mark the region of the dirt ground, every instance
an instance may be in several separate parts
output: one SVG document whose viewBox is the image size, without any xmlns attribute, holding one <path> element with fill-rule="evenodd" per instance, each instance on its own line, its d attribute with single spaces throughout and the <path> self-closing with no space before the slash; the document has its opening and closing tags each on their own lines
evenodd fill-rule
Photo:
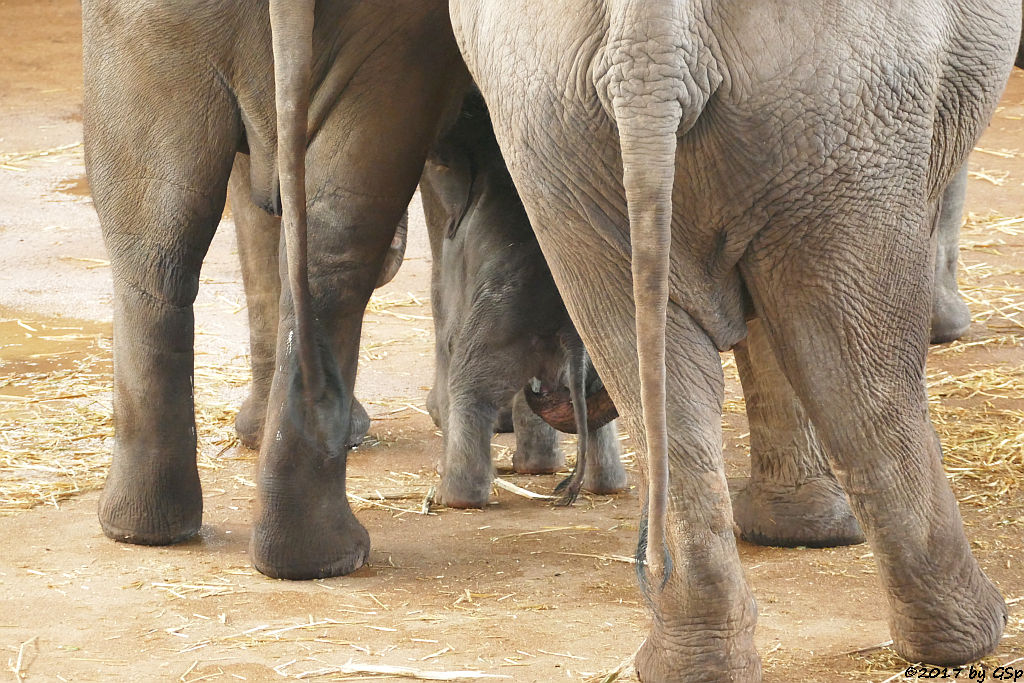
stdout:
<svg viewBox="0 0 1024 683">
<path fill-rule="evenodd" d="M 74 0 L 0 0 L 0 197 L 5 198 L 0 220 L 0 647 L 8 678 L 27 680 L 273 680 L 288 678 L 376 677 L 372 666 L 409 667 L 419 672 L 474 671 L 519 681 L 585 680 L 616 669 L 640 645 L 648 623 L 629 562 L 636 542 L 636 491 L 613 497 L 589 496 L 569 510 L 497 490 L 487 511 L 422 510 L 441 439 L 422 409 L 432 378 L 432 329 L 429 317 L 429 254 L 419 205 L 413 207 L 409 256 L 396 280 L 374 298 L 365 328 L 357 392 L 374 417 L 370 440 L 350 455 L 350 494 L 374 544 L 369 565 L 349 577 L 300 583 L 269 580 L 251 569 L 247 553 L 255 455 L 233 442 L 230 419 L 245 393 L 247 334 L 231 219 L 225 218 L 205 264 L 197 311 L 197 381 L 206 523 L 196 540 L 166 549 L 117 545 L 102 536 L 94 513 L 110 446 L 110 273 L 84 176 L 81 142 L 80 4 Z M 962 280 L 976 319 L 968 338 L 933 352 L 929 366 L 934 410 L 951 475 L 977 559 L 1010 602 L 1010 625 L 998 653 L 984 661 L 988 669 L 1024 657 L 1024 506 L 1020 489 L 1024 443 L 1024 218 L 1024 155 L 1019 123 L 1024 115 L 1024 73 L 1018 72 L 973 159 Z M 900 681 L 905 664 L 889 649 L 884 600 L 869 549 L 771 549 L 739 543 L 740 555 L 761 609 L 756 639 L 768 681 Z M 747 467 L 746 427 L 731 366 L 730 394 L 724 423 L 730 481 L 740 486 Z M 549 492 L 560 477 L 523 477 L 509 473 L 511 437 L 498 436 L 494 446 L 500 477 L 537 492 Z"/>
</svg>

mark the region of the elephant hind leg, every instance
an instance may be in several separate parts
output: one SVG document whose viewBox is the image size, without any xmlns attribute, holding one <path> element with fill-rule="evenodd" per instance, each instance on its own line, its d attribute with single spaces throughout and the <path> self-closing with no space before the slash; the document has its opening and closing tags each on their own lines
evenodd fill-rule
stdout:
<svg viewBox="0 0 1024 683">
<path fill-rule="evenodd" d="M 271 215 L 253 203 L 251 198 L 250 163 L 248 155 L 237 154 L 228 184 L 232 215 L 235 222 L 239 257 L 245 290 L 249 326 L 252 384 L 250 393 L 243 403 L 236 418 L 236 430 L 243 445 L 250 449 L 258 449 L 262 439 L 270 390 L 276 366 L 276 341 L 278 330 L 281 281 L 279 270 L 280 219 Z M 354 447 L 361 443 L 370 428 L 370 419 L 364 407 L 353 397 L 351 412 L 351 427 L 347 445 Z"/>
<path fill-rule="evenodd" d="M 783 368 L 810 415 L 877 560 L 890 606 L 890 627 L 897 652 L 909 660 L 955 665 L 974 660 L 995 649 L 1006 621 L 1006 607 L 996 588 L 984 575 L 970 551 L 956 502 L 943 471 L 938 440 L 929 420 L 924 385 L 924 363 L 929 331 L 931 261 L 924 215 L 892 217 L 891 210 L 865 198 L 860 205 L 847 206 L 843 217 L 803 226 L 817 236 L 815 240 L 765 245 L 744 263 L 744 275 Z"/>
<path fill-rule="evenodd" d="M 241 126 L 233 102 L 219 93 L 195 100 L 186 78 L 165 87 L 137 83 L 130 68 L 119 62 L 124 74 L 99 73 L 102 68 L 87 69 L 85 108 L 86 146 L 89 179 L 111 265 L 114 282 L 114 416 L 116 428 L 113 460 L 100 501 L 99 516 L 104 533 L 115 540 L 149 545 L 176 543 L 196 533 L 201 525 L 202 497 L 196 463 L 196 434 L 192 396 L 194 316 L 192 306 L 198 290 L 200 267 L 223 210 L 227 181 Z"/>
<path fill-rule="evenodd" d="M 275 355 L 281 283 L 279 272 L 280 219 L 267 213 L 253 203 L 251 197 L 250 164 L 248 155 L 238 154 L 235 159 L 229 183 L 229 194 L 232 216 L 235 222 L 239 257 L 245 290 L 249 328 L 252 387 L 236 418 L 236 430 L 244 446 L 251 449 L 258 449 L 261 442 L 267 407 L 267 400 L 276 365 Z"/>
<path fill-rule="evenodd" d="M 621 458 L 621 446 L 618 438 L 617 421 L 614 420 L 590 433 L 588 448 L 589 465 L 583 478 L 583 489 L 600 495 L 607 495 L 624 491 L 628 486 L 628 477 Z"/>
<path fill-rule="evenodd" d="M 760 320 L 755 319 L 748 322 L 748 338 L 734 349 L 743 389 L 750 432 L 751 475 L 745 487 L 736 493 L 733 502 L 734 517 L 744 540 L 755 544 L 784 547 L 831 547 L 861 543 L 865 540 L 842 489 L 832 472 L 813 426 L 779 365 Z"/>
<path fill-rule="evenodd" d="M 736 548 L 722 449 L 721 415 L 724 385 L 719 353 L 707 335 L 689 315 L 673 305 L 669 307 L 668 330 L 672 343 L 667 361 L 669 409 L 670 465 L 667 550 L 672 559 L 664 585 L 650 581 L 646 591 L 655 613 L 651 631 L 635 659 L 642 681 L 683 680 L 760 680 L 761 666 L 752 641 L 758 611 L 752 593 L 743 576 Z M 609 385 L 635 439 L 642 434 L 638 395 L 621 391 L 619 376 L 611 375 Z M 642 472 L 649 464 L 650 454 L 643 440 L 636 445 Z"/>
</svg>

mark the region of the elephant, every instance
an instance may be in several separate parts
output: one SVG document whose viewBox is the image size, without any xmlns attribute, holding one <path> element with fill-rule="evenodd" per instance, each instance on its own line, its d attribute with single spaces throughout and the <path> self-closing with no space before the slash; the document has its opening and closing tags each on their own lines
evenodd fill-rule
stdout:
<svg viewBox="0 0 1024 683">
<path fill-rule="evenodd" d="M 573 391 L 572 404 L 583 409 L 584 383 L 599 384 L 591 365 L 589 382 L 587 356 L 558 293 L 499 151 L 485 106 L 478 92 L 469 92 L 456 123 L 435 143 L 421 177 L 420 187 L 432 253 L 431 298 L 435 331 L 435 381 L 427 403 L 435 422 L 444 431 L 445 449 L 438 499 L 451 507 L 485 507 L 492 485 L 491 438 L 501 407 L 511 404 L 517 445 L 512 464 L 517 473 L 555 473 L 566 464 L 554 429 L 531 410 L 522 387 L 535 379 L 549 388 L 568 386 Z M 576 470 L 564 483 L 563 504 L 571 504 L 582 488 L 604 494 L 622 491 L 627 485 L 615 422 L 605 417 L 601 427 L 584 411 L 575 418 L 579 434 Z"/>
<path fill-rule="evenodd" d="M 285 216 L 281 276 L 300 267 L 303 277 L 282 288 L 277 324 L 264 323 L 278 335 L 264 430 L 258 464 L 255 518 L 250 551 L 254 565 L 268 576 L 301 579 L 347 574 L 367 561 L 369 536 L 350 510 L 345 493 L 346 444 L 350 438 L 355 368 L 363 312 L 418 179 L 431 143 L 457 113 L 469 81 L 443 1 L 347 0 L 308 7 L 307 68 L 291 81 L 273 73 L 297 59 L 274 41 L 288 38 L 290 25 L 267 0 L 241 0 L 235 3 L 121 3 L 110 0 L 84 0 L 83 9 L 84 123 L 86 167 L 114 279 L 114 454 L 99 505 L 100 526 L 110 539 L 139 544 L 170 544 L 192 537 L 201 526 L 203 503 L 197 467 L 193 400 L 193 310 L 201 263 L 220 218 L 233 165 L 236 171 L 233 188 L 256 208 Z M 292 207 L 281 200 L 297 180 L 309 186 L 308 231 L 295 231 Z M 300 118 L 277 115 L 277 97 L 296 88 L 310 99 Z M 261 222 L 253 239 L 276 240 Z M 287 151 L 300 146 L 299 168 Z"/>
<path fill-rule="evenodd" d="M 758 608 L 739 564 L 722 458 L 721 415 L 723 380 L 719 354 L 746 339 L 755 319 L 789 384 L 815 427 L 831 466 L 872 549 L 886 595 L 894 647 L 907 660 L 949 664 L 969 662 L 995 649 L 1007 619 L 1005 601 L 972 556 L 955 500 L 941 468 L 939 441 L 928 419 L 924 374 L 933 289 L 936 215 L 942 194 L 968 155 L 998 101 L 1019 43 L 1020 9 L 1016 0 L 944 0 L 897 5 L 873 0 L 839 3 L 568 0 L 564 2 L 449 0 L 454 31 L 471 74 L 487 102 L 501 149 L 567 309 L 634 438 L 646 487 L 638 573 L 654 619 L 634 664 L 642 680 L 760 680 L 760 661 L 752 641 Z"/>
</svg>

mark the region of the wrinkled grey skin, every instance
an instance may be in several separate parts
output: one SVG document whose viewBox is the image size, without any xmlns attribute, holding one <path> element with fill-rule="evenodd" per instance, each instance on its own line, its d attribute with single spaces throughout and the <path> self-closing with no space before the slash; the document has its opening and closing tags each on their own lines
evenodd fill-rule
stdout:
<svg viewBox="0 0 1024 683">
<path fill-rule="evenodd" d="M 764 545 L 823 547 L 863 542 L 864 537 L 853 517 L 846 498 L 828 465 L 822 446 L 769 346 L 761 323 L 751 322 L 747 341 L 735 347 L 751 431 L 751 479 L 733 498 L 733 514 L 743 540 Z M 957 280 L 958 243 L 964 208 L 968 169 L 966 163 L 945 188 L 937 215 L 935 273 L 931 324 L 931 344 L 941 344 L 960 338 L 970 327 L 970 312 L 959 294 Z M 1024 69 L 1024 43 L 1022 39 L 1014 65 Z"/>
<path fill-rule="evenodd" d="M 498 148 L 486 109 L 478 93 L 470 93 L 456 123 L 440 138 L 428 158 L 420 184 L 433 258 L 431 297 L 435 327 L 435 382 L 427 403 L 435 422 L 443 429 L 445 444 L 439 500 L 452 507 L 485 507 L 492 486 L 491 438 L 501 407 L 512 405 L 517 445 L 512 466 L 519 473 L 551 473 L 566 464 L 553 428 L 531 413 L 521 390 L 534 376 L 549 387 L 570 386 L 585 379 L 584 350 L 555 286 Z M 595 493 L 613 493 L 627 486 L 614 420 L 580 439 L 581 456 L 577 461 L 583 487 Z M 573 373 L 569 355 L 578 352 L 578 373 Z M 570 482 L 567 503 L 579 492 Z"/>
<path fill-rule="evenodd" d="M 822 446 L 808 417 L 772 350 L 766 331 L 759 320 L 748 320 L 748 338 L 734 347 L 750 426 L 751 476 L 745 487 L 733 496 L 733 514 L 742 539 L 756 544 L 787 547 L 828 547 L 862 543 L 865 538 L 854 517 L 844 492 L 832 472 Z M 930 335 L 932 344 L 946 343 L 962 336 L 970 326 L 969 310 L 958 292 L 957 279 L 958 240 L 966 188 L 967 170 L 966 164 L 954 177 L 943 193 L 936 219 L 936 256 Z"/>
<path fill-rule="evenodd" d="M 757 608 L 738 562 L 721 451 L 720 417 L 724 383 L 718 354 L 747 337 L 747 319 L 758 317 L 780 365 L 813 424 L 877 560 L 888 603 L 894 647 L 908 660 L 950 664 L 972 661 L 996 647 L 1006 621 L 1006 604 L 971 554 L 956 504 L 941 467 L 939 442 L 928 420 L 923 370 L 931 316 L 935 216 L 943 191 L 965 160 L 1000 97 L 1019 38 L 1020 7 L 1016 0 L 867 1 L 839 3 L 568 0 L 563 2 L 451 0 L 453 25 L 468 66 L 487 101 L 502 150 L 556 281 L 597 368 L 640 446 L 640 462 L 649 475 L 650 542 L 645 558 L 653 625 L 635 663 L 643 681 L 760 680 L 760 662 L 752 642 Z M 659 325 L 659 304 L 667 299 L 666 320 Z M 659 507 L 667 478 L 667 508 Z M 662 560 L 663 538 L 672 562 Z"/>
<path fill-rule="evenodd" d="M 272 40 L 266 1 L 244 0 L 234 3 L 123 3 L 107 0 L 83 2 L 86 164 L 112 267 L 115 290 L 115 448 L 98 515 L 105 533 L 116 540 L 146 544 L 174 543 L 194 535 L 201 525 L 202 497 L 197 470 L 192 388 L 194 303 L 201 263 L 222 213 L 229 176 L 237 153 L 248 152 L 250 196 L 255 207 L 277 209 L 277 175 L 283 188 L 295 189 L 294 158 L 278 171 Z M 283 289 L 277 330 L 276 359 L 263 442 L 260 454 L 252 556 L 257 569 L 277 578 L 311 578 L 348 573 L 365 562 L 370 540 L 348 506 L 345 494 L 346 443 L 351 433 L 352 393 L 362 315 L 402 215 L 415 189 L 429 146 L 459 106 L 467 80 L 441 0 L 408 3 L 397 0 L 350 0 L 318 5 L 313 36 L 307 150 L 305 115 L 296 129 L 310 198 L 308 239 L 309 327 L 300 335 L 296 330 L 292 286 Z M 297 357 L 301 348 L 312 348 L 319 372 L 302 372 Z M 281 35 L 301 45 L 293 31 Z"/>
<path fill-rule="evenodd" d="M 252 373 L 252 387 L 236 418 L 236 430 L 244 446 L 257 450 L 261 442 L 271 383 L 274 376 L 281 287 L 279 268 L 280 219 L 255 205 L 251 199 L 250 163 L 248 155 L 239 153 L 236 157 L 229 184 L 229 199 L 236 228 L 239 256 L 246 296 L 250 338 L 250 354 Z M 387 284 L 397 273 L 404 257 L 408 226 L 407 215 L 403 215 L 387 253 L 376 286 Z M 369 431 L 370 419 L 360 402 L 353 397 L 347 446 L 357 446 Z M 342 349 L 335 349 L 336 357 L 346 352 Z"/>
</svg>

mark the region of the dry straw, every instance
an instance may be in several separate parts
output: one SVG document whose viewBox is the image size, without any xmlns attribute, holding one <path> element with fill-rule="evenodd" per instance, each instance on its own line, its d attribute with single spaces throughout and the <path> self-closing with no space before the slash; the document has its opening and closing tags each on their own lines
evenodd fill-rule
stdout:
<svg viewBox="0 0 1024 683">
<path fill-rule="evenodd" d="M 97 488 L 101 485 L 110 461 L 113 436 L 111 393 L 112 382 L 109 341 L 96 342 L 95 335 L 82 334 L 82 343 L 87 351 L 67 354 L 73 359 L 45 372 L 23 372 L 0 376 L 0 514 L 10 514 L 42 504 L 55 506 L 68 497 Z M 216 398 L 224 388 L 240 386 L 248 381 L 248 370 L 240 361 L 232 365 L 199 365 L 196 369 L 196 420 L 200 444 L 198 465 L 202 469 L 218 469 L 224 466 L 218 456 L 237 443 L 233 425 L 236 409 Z M 63 342 L 73 342 L 72 335 L 64 335 Z"/>
</svg>

